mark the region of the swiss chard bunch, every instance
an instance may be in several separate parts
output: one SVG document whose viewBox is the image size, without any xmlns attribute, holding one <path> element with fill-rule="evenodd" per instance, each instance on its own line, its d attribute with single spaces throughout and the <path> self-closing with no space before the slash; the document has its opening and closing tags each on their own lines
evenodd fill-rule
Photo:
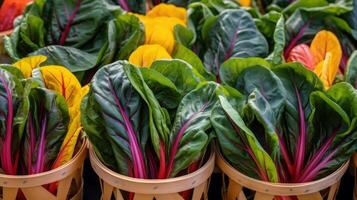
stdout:
<svg viewBox="0 0 357 200">
<path fill-rule="evenodd" d="M 2 98 L 1 102 L 6 102 L 2 105 L 1 112 L 1 139 L 0 148 L 2 153 L 1 160 L 1 168 L 4 173 L 12 175 L 23 174 L 36 174 L 51 169 L 52 164 L 56 158 L 64 138 L 66 134 L 69 120 L 68 115 L 68 108 L 64 98 L 56 93 L 47 89 L 40 87 L 36 81 L 28 80 L 21 80 L 21 73 L 15 67 L 0 66 L 1 73 L 0 77 L 2 92 Z"/>
<path fill-rule="evenodd" d="M 1 168 L 4 173 L 13 175 L 22 174 L 36 174 L 56 168 L 66 163 L 73 157 L 79 136 L 81 132 L 80 117 L 79 111 L 83 90 L 75 76 L 65 68 L 60 66 L 47 66 L 36 68 L 47 59 L 43 56 L 36 56 L 22 59 L 12 65 L 0 65 L 3 93 L 1 102 L 9 102 L 2 105 L 1 112 L 1 131 L 3 131 L 0 147 L 2 153 Z M 49 190 L 54 192 L 57 186 L 54 184 L 49 186 Z"/>
<path fill-rule="evenodd" d="M 226 94 L 219 97 L 219 102 L 213 111 L 211 119 L 222 154 L 231 164 L 241 172 L 251 177 L 272 182 L 296 183 L 312 181 L 330 174 L 346 162 L 357 148 L 356 142 L 357 136 L 357 91 L 347 83 L 337 83 L 327 90 L 323 90 L 323 84 L 317 76 L 299 63 L 284 64 L 272 67 L 259 59 L 232 59 L 223 64 L 221 69 L 222 81 L 227 89 Z"/>
<path fill-rule="evenodd" d="M 25 129 L 26 120 L 29 110 L 28 102 L 24 101 L 24 88 L 19 79 L 13 74 L 1 68 L 0 69 L 0 137 L 1 165 L 2 172 L 6 174 L 13 175 L 18 174 L 20 155 L 20 151 L 21 141 L 23 137 Z"/>
<path fill-rule="evenodd" d="M 216 101 L 216 90 L 218 86 L 214 83 L 202 83 L 189 91 L 181 98 L 181 94 L 170 80 L 159 72 L 153 69 L 146 69 L 141 70 L 125 61 L 118 61 L 100 69 L 93 78 L 88 95 L 84 97 L 81 108 L 81 118 L 84 129 L 97 155 L 103 163 L 113 170 L 121 174 L 137 178 L 160 179 L 174 177 L 194 171 L 199 167 L 205 154 L 207 146 L 210 140 L 209 132 L 211 125 L 209 118 L 213 107 Z M 171 113 L 174 117 L 171 121 L 168 110 L 160 105 L 171 108 Z M 169 91 L 164 94 L 156 91 Z M 163 64 L 161 69 L 165 69 Z"/>
</svg>

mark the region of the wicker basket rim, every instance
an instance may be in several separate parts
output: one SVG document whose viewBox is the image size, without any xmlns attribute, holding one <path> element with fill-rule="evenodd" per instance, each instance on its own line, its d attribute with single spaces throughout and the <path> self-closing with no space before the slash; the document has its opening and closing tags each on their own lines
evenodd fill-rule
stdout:
<svg viewBox="0 0 357 200">
<path fill-rule="evenodd" d="M 83 139 L 82 144 L 80 148 L 70 161 L 63 165 L 55 169 L 51 170 L 45 172 L 32 175 L 10 175 L 0 174 L 0 187 L 16 187 L 14 188 L 23 187 L 32 187 L 46 184 L 58 181 L 66 177 L 79 168 L 84 160 L 86 156 L 87 148 L 88 144 L 87 139 Z"/>
<path fill-rule="evenodd" d="M 92 167 L 98 176 L 104 181 L 113 186 L 127 191 L 140 193 L 145 194 L 160 194 L 175 193 L 191 189 L 200 185 L 209 179 L 214 170 L 215 156 L 215 151 L 212 149 L 209 158 L 203 166 L 199 169 L 192 173 L 178 177 L 166 179 L 142 179 L 125 176 L 115 172 L 110 169 L 103 164 L 96 155 L 95 151 L 91 145 L 89 145 L 89 155 Z"/>
<path fill-rule="evenodd" d="M 243 174 L 237 170 L 227 162 L 218 150 L 216 153 L 216 162 L 219 168 L 232 179 L 243 186 L 256 191 L 273 195 L 299 195 L 318 192 L 331 186 L 341 180 L 342 177 L 348 168 L 349 164 L 349 160 L 339 168 L 336 171 L 329 175 L 320 179 L 314 181 L 303 183 L 273 183 L 259 180 L 255 179 Z M 280 193 L 275 193 L 276 190 Z"/>
</svg>

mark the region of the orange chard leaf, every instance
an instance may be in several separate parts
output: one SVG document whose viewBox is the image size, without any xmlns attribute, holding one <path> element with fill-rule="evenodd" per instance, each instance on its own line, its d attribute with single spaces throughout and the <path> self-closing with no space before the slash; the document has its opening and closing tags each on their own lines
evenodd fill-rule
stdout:
<svg viewBox="0 0 357 200">
<path fill-rule="evenodd" d="M 319 63 L 318 64 L 315 71 L 325 84 L 325 87 L 330 87 L 333 83 L 338 72 L 342 56 L 342 49 L 339 41 L 337 37 L 330 31 L 323 30 L 318 32 L 311 43 L 310 48 L 312 54 L 314 58 L 315 63 Z"/>
</svg>

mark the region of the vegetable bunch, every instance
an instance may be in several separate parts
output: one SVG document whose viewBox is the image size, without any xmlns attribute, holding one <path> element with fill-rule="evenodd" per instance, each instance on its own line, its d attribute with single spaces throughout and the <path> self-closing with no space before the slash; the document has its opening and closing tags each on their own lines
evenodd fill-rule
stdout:
<svg viewBox="0 0 357 200">
<path fill-rule="evenodd" d="M 330 174 L 346 162 L 356 150 L 357 127 L 356 123 L 357 117 L 357 91 L 347 83 L 338 83 L 332 86 L 328 90 L 324 90 L 323 84 L 315 74 L 298 63 L 285 64 L 273 66 L 263 60 L 256 58 L 248 59 L 232 59 L 223 64 L 221 69 L 222 81 L 227 89 L 226 94 L 219 97 L 219 102 L 212 112 L 211 121 L 215 130 L 218 142 L 223 155 L 231 164 L 241 172 L 251 177 L 272 182 L 296 183 L 312 181 Z"/>
<path fill-rule="evenodd" d="M 0 65 L 0 98 L 1 102 L 0 111 L 0 140 L 1 162 L 0 168 L 3 173 L 11 175 L 26 175 L 39 173 L 56 168 L 64 164 L 70 160 L 74 154 L 77 141 L 81 131 L 79 112 L 80 101 L 83 95 L 81 87 L 74 75 L 65 68 L 60 66 L 45 66 L 38 68 L 42 62 L 46 61 L 46 57 L 40 56 L 35 56 L 22 59 L 12 65 Z M 53 185 L 49 187 L 50 191 L 54 191 L 57 187 Z"/>
<path fill-rule="evenodd" d="M 89 94 L 84 97 L 81 108 L 81 116 L 84 129 L 100 160 L 112 169 L 121 174 L 138 178 L 160 179 L 173 177 L 189 173 L 197 169 L 204 161 L 204 156 L 210 140 L 209 131 L 211 127 L 210 118 L 211 111 L 217 99 L 216 92 L 218 85 L 212 82 L 197 84 L 188 90 L 188 85 L 173 77 L 176 75 L 189 80 L 190 76 L 186 77 L 182 74 L 169 73 L 167 78 L 163 75 L 168 67 L 183 68 L 184 62 L 177 60 L 171 61 L 158 61 L 154 63 L 156 70 L 144 68 L 140 69 L 125 61 L 119 61 L 103 67 L 95 75 L 90 84 Z M 173 82 L 169 78 L 177 81 L 177 85 L 185 88 L 186 92 L 180 93 Z"/>
</svg>

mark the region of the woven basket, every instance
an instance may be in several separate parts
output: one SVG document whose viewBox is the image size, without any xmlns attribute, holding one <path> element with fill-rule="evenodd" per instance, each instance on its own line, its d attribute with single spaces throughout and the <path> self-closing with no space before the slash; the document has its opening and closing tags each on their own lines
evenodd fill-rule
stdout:
<svg viewBox="0 0 357 200">
<path fill-rule="evenodd" d="M 284 183 L 273 183 L 257 180 L 249 177 L 239 172 L 228 163 L 224 159 L 218 151 L 216 159 L 216 163 L 223 173 L 223 178 L 228 177 L 228 188 L 224 187 L 222 191 L 222 200 L 248 200 L 247 195 L 243 191 L 243 187 L 255 192 L 254 197 L 250 199 L 259 200 L 273 200 L 275 196 L 296 196 L 300 200 L 321 200 L 325 199 L 330 200 L 334 200 L 336 196 L 339 187 L 340 181 L 342 177 L 348 168 L 349 162 L 346 163 L 332 174 L 326 177 L 313 182 L 292 184 Z"/>
<path fill-rule="evenodd" d="M 134 193 L 134 200 L 184 200 L 179 194 L 179 192 L 190 190 L 193 190 L 193 194 L 191 200 L 200 200 L 202 199 L 207 200 L 207 193 L 209 185 L 210 177 L 213 171 L 215 164 L 215 153 L 212 151 L 208 160 L 201 168 L 193 173 L 181 177 L 166 179 L 138 179 L 118 174 L 119 173 L 114 172 L 103 165 L 96 155 L 92 147 L 90 147 L 89 152 L 91 164 L 94 170 L 100 179 L 102 192 L 101 200 L 111 200 L 114 194 L 115 200 L 124 200 L 125 195 L 123 194 L 129 192 Z"/>
<path fill-rule="evenodd" d="M 57 168 L 53 170 L 38 174 L 32 175 L 17 176 L 3 175 L 0 174 L 0 200 L 15 200 L 18 196 L 19 192 L 21 191 L 26 200 L 73 200 L 78 200 L 82 199 L 83 183 L 82 178 L 83 164 L 87 154 L 87 140 L 83 140 L 82 144 L 76 155 L 69 162 L 64 165 Z M 48 184 L 58 182 L 57 194 L 55 195 L 51 193 L 46 189 L 44 187 Z"/>
</svg>

